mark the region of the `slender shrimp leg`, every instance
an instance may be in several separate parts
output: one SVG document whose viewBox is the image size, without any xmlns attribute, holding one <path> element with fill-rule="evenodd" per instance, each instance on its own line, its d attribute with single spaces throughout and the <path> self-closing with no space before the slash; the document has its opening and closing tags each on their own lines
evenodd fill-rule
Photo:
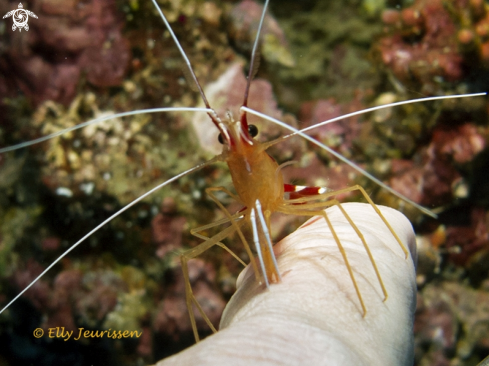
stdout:
<svg viewBox="0 0 489 366">
<path fill-rule="evenodd" d="M 332 206 L 337 206 L 341 211 L 362 242 L 370 261 L 371 262 L 384 295 L 384 301 L 387 299 L 388 295 L 376 263 L 372 255 L 364 236 L 348 215 L 339 202 L 335 199 L 323 202 L 310 202 L 313 201 L 322 200 L 330 198 L 342 193 L 358 190 L 362 193 L 372 207 L 385 224 L 403 250 L 404 252 L 406 248 L 385 218 L 361 186 L 355 186 L 328 193 L 313 195 L 309 195 L 305 197 L 284 201 L 284 205 L 278 211 L 288 214 L 311 216 L 320 215 L 325 219 L 341 253 L 363 310 L 363 315 L 366 316 L 366 308 L 345 251 L 327 215 L 324 211 L 317 210 Z"/>
<path fill-rule="evenodd" d="M 194 303 L 203 318 L 213 332 L 217 332 L 217 331 L 205 313 L 195 297 L 192 290 L 189 276 L 188 263 L 189 260 L 195 258 L 213 246 L 218 244 L 224 239 L 233 234 L 236 230 L 236 226 L 240 227 L 246 220 L 240 220 L 234 223 L 237 225 L 231 225 L 207 240 L 196 247 L 182 254 L 181 261 L 185 284 L 186 302 L 195 338 L 197 342 L 200 340 L 195 319 L 193 312 L 193 305 Z"/>
<path fill-rule="evenodd" d="M 294 207 L 285 207 L 279 211 L 284 213 L 302 216 L 322 216 L 325 220 L 332 234 L 344 261 L 351 279 L 361 306 L 364 317 L 366 314 L 366 308 L 352 269 L 347 256 L 346 252 L 327 215 L 323 210 L 313 211 L 309 210 L 305 207 L 300 207 L 307 209 L 302 210 Z M 344 210 L 341 208 L 341 204 L 336 200 L 329 200 L 331 201 L 321 203 L 323 204 L 322 208 L 333 206 L 339 206 L 344 215 L 357 233 L 358 234 L 358 230 Z M 379 276 L 375 262 L 372 262 L 377 273 L 377 277 L 378 277 L 385 296 L 386 294 L 384 286 Z M 363 235 L 358 235 L 362 240 L 365 247 L 368 247 L 363 239 Z M 373 257 L 369 256 L 372 261 Z M 370 253 L 369 249 L 367 253 Z"/>
<path fill-rule="evenodd" d="M 218 187 L 210 187 L 205 190 L 207 194 L 216 204 L 220 209 L 228 218 L 232 225 L 234 225 L 237 233 L 250 259 L 254 257 L 251 251 L 250 245 L 244 236 L 241 229 L 237 226 L 235 221 L 224 206 L 215 195 L 214 192 L 223 192 L 227 194 L 232 198 L 238 202 L 242 203 L 239 197 L 231 192 L 225 187 L 220 186 Z M 255 272 L 257 278 L 259 281 L 261 277 L 256 264 L 252 259 L 251 263 Z M 242 215 L 246 215 L 243 212 Z"/>
<path fill-rule="evenodd" d="M 288 200 L 285 202 L 292 203 L 300 203 L 310 201 L 318 200 L 322 200 L 344 193 L 356 191 L 358 190 L 368 202 L 372 207 L 385 224 L 396 239 L 396 240 L 403 251 L 407 260 L 409 253 L 406 247 L 402 242 L 392 227 L 382 214 L 370 197 L 366 192 L 362 186 L 358 185 L 354 185 L 354 186 L 334 191 L 321 194 L 313 195 L 308 195 L 307 197 L 297 198 L 299 199 Z"/>
<path fill-rule="evenodd" d="M 208 318 L 193 294 L 190 281 L 188 269 L 188 260 L 195 258 L 214 245 L 218 245 L 227 251 L 244 266 L 246 265 L 236 254 L 220 241 L 236 232 L 240 238 L 243 245 L 250 259 L 254 258 L 249 245 L 243 234 L 241 227 L 247 220 L 246 212 L 238 212 L 232 215 L 227 210 L 214 194 L 216 192 L 224 192 L 237 201 L 241 202 L 239 198 L 227 189 L 223 187 L 211 187 L 206 189 L 207 194 L 217 205 L 226 217 L 210 224 L 196 228 L 191 230 L 191 234 L 206 241 L 198 246 L 184 253 L 181 258 L 182 268 L 184 276 L 186 293 L 186 301 L 195 338 L 198 343 L 199 337 L 192 306 L 194 303 L 200 313 L 213 332 L 217 331 Z M 202 231 L 230 222 L 231 225 L 212 237 L 208 237 L 202 234 Z M 251 260 L 252 265 L 257 275 L 257 279 L 261 278 L 255 261 Z"/>
<path fill-rule="evenodd" d="M 190 230 L 190 233 L 194 236 L 205 241 L 211 238 L 200 233 L 201 232 L 229 222 L 238 219 L 243 215 L 239 212 L 231 216 L 231 220 L 227 217 L 209 224 L 198 227 Z M 221 242 L 217 242 L 216 244 L 225 250 L 229 253 L 239 262 L 244 266 L 246 265 L 234 252 Z"/>
<path fill-rule="evenodd" d="M 265 283 L 268 289 L 270 287 L 270 283 L 277 283 L 281 282 L 281 277 L 276 258 L 273 250 L 273 246 L 270 231 L 270 218 L 271 212 L 268 210 L 263 211 L 262 206 L 259 199 L 257 199 L 253 208 L 251 209 L 250 218 L 253 234 L 254 243 L 255 245 L 262 271 Z"/>
</svg>

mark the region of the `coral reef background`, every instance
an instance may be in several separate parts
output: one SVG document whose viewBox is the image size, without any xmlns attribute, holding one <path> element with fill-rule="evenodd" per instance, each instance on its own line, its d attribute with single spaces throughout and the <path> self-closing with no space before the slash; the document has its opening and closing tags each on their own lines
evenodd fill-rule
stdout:
<svg viewBox="0 0 489 366">
<path fill-rule="evenodd" d="M 417 365 L 475 365 L 489 353 L 489 225 L 487 172 L 489 168 L 487 97 L 403 106 L 349 119 L 314 130 L 313 136 L 328 144 L 402 193 L 439 214 L 438 221 L 426 217 L 319 150 L 296 138 L 271 148 L 271 155 L 280 163 L 295 159 L 298 163 L 284 170 L 287 182 L 339 189 L 355 183 L 363 185 L 376 203 L 397 208 L 409 216 L 418 235 L 418 306 L 415 327 Z M 226 167 L 218 163 L 177 181 L 124 213 L 71 253 L 0 317 L 0 364 L 82 365 L 86 364 L 123 365 L 150 363 L 187 347 L 194 343 L 185 303 L 179 253 L 200 243 L 188 230 L 217 220 L 223 215 L 205 195 L 206 186 L 232 185 Z M 250 105 L 299 128 L 373 105 L 425 96 L 487 91 L 489 63 L 489 5 L 481 0 L 422 0 L 271 1 L 260 48 L 261 62 L 251 93 Z M 12 32 L 9 18 L 0 22 L 0 147 L 36 138 L 96 117 L 129 110 L 169 106 L 198 106 L 201 102 L 185 72 L 185 65 L 151 3 L 145 0 L 87 0 L 83 1 L 33 0 L 22 3 L 39 17 L 29 20 L 29 32 Z M 25 149 L 0 155 L 0 304 L 8 302 L 62 252 L 115 211 L 159 183 L 211 157 L 218 150 L 217 133 L 191 112 L 139 116 L 109 121 Z M 253 1 L 158 0 L 215 108 L 233 109 L 241 103 L 244 80 L 261 5 Z M 216 326 L 226 301 L 232 295 L 240 265 L 218 248 L 191 262 L 190 276 L 197 297 Z M 80 341 L 33 337 L 36 328 L 142 330 L 139 339 L 87 339 Z M 274 217 L 274 238 L 281 239 L 301 218 Z M 283 131 L 257 120 L 262 141 L 280 136 Z M 1 14 L 18 7 L 14 1 L 0 3 Z M 232 212 L 241 208 L 225 196 L 222 201 Z M 210 334 L 200 316 L 197 320 L 202 334 Z M 245 259 L 243 250 L 230 244 Z M 341 198 L 357 201 L 356 195 Z"/>
</svg>

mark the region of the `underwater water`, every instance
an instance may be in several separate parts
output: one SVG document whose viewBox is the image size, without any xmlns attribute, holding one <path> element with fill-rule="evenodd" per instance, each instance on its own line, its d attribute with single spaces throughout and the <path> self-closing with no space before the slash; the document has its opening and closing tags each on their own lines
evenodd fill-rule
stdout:
<svg viewBox="0 0 489 366">
<path fill-rule="evenodd" d="M 312 134 L 408 197 L 440 214 L 436 221 L 385 192 L 333 157 L 297 138 L 272 147 L 269 153 L 280 163 L 292 160 L 299 162 L 283 171 L 287 182 L 338 189 L 361 183 L 377 204 L 397 208 L 409 217 L 418 235 L 418 310 L 415 326 L 416 365 L 475 365 L 489 353 L 488 304 L 488 215 L 489 191 L 484 177 L 489 165 L 486 97 L 409 105 L 349 119 L 319 129 Z M 75 249 L 0 317 L 1 360 L 6 364 L 141 364 L 157 361 L 194 343 L 185 303 L 185 292 L 178 255 L 202 241 L 190 235 L 190 229 L 213 222 L 223 216 L 203 190 L 212 186 L 232 187 L 226 165 L 216 164 L 182 178 L 140 202 Z M 489 10 L 486 2 L 462 1 L 447 5 L 444 1 L 272 1 L 260 49 L 260 63 L 249 105 L 299 128 L 373 105 L 427 96 L 487 91 L 489 56 Z M 184 63 L 150 0 L 65 2 L 31 0 L 23 4 L 39 18 L 29 18 L 29 31 L 11 31 L 12 18 L 0 22 L 2 42 L 0 49 L 0 148 L 39 137 L 85 121 L 117 112 L 159 107 L 191 107 L 201 105 L 200 98 L 186 76 Z M 195 119 L 192 112 L 135 116 L 101 123 L 28 148 L 0 154 L 0 303 L 5 305 L 61 253 L 114 212 L 154 186 L 212 157 L 218 150 L 217 133 Z M 261 6 L 252 1 L 163 1 L 159 2 L 189 58 L 203 89 L 219 79 L 220 91 L 211 106 L 227 108 L 241 103 L 243 82 Z M 233 293 L 241 265 L 217 247 L 192 263 L 192 285 L 209 318 L 217 325 L 224 305 Z M 129 339 L 93 338 L 80 340 L 32 336 L 35 328 L 66 330 L 135 330 L 141 336 Z M 302 218 L 277 218 L 272 224 L 276 240 L 288 234 L 290 225 L 300 225 Z M 263 142 L 284 134 L 278 128 L 257 120 Z M 18 7 L 15 2 L 1 3 L 2 14 Z M 227 197 L 222 202 L 233 211 L 241 209 Z M 197 321 L 202 334 L 211 334 L 201 318 Z M 360 199 L 353 195 L 341 198 L 347 201 Z M 244 259 L 245 252 L 229 244 Z"/>
</svg>

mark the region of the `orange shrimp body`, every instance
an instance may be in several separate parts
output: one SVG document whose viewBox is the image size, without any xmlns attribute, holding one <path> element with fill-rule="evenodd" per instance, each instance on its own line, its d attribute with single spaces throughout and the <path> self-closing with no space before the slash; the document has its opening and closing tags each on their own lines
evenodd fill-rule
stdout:
<svg viewBox="0 0 489 366">
<path fill-rule="evenodd" d="M 275 160 L 266 153 L 264 145 L 255 140 L 243 138 L 238 138 L 236 143 L 224 148 L 223 154 L 230 170 L 234 186 L 243 204 L 247 207 L 253 207 L 258 198 L 264 211 L 276 211 L 277 206 L 282 202 L 284 192 L 283 179 L 282 174 L 278 171 L 279 167 Z"/>
<path fill-rule="evenodd" d="M 233 183 L 241 203 L 245 206 L 244 213 L 245 220 L 249 221 L 252 208 L 257 209 L 255 202 L 259 201 L 265 218 L 267 228 L 270 233 L 270 214 L 276 212 L 283 202 L 284 192 L 283 176 L 277 163 L 266 151 L 267 146 L 254 139 L 249 132 L 249 126 L 246 120 L 246 115 L 242 114 L 240 122 L 232 120 L 232 115 L 217 128 L 225 127 L 225 132 L 220 134 L 226 138 L 223 148 L 222 158 L 228 164 Z M 266 244 L 266 239 L 261 231 L 259 234 L 261 250 L 265 264 L 265 274 L 269 283 L 278 282 L 280 277 L 273 264 L 272 254 Z"/>
</svg>

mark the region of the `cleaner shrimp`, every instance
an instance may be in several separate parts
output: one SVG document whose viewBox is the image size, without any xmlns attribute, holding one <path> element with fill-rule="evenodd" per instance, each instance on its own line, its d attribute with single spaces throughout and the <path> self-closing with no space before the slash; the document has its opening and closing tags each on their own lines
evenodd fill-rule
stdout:
<svg viewBox="0 0 489 366">
<path fill-rule="evenodd" d="M 3 271 L 21 287 L 38 273 L 40 265 L 45 267 L 59 249 L 77 240 L 90 227 L 94 227 L 119 205 L 139 195 L 139 191 L 147 190 L 149 180 L 183 171 L 199 162 L 199 158 L 178 147 L 185 142 L 174 137 L 186 134 L 182 129 L 185 123 L 179 116 L 169 126 L 165 120 L 151 126 L 147 117 L 137 117 L 147 131 L 138 135 L 140 127 L 134 121 L 125 129 L 130 131 L 130 135 L 122 131 L 118 120 L 113 128 L 110 123 L 85 133 L 88 139 L 93 139 L 91 145 L 83 140 L 83 131 L 53 143 L 47 152 L 37 151 L 37 157 L 33 158 L 21 153 L 3 158 L 3 173 L 12 177 L 5 184 L 18 184 L 18 178 L 24 181 L 13 190 L 11 185 L 7 186 L 11 191 L 7 197 L 9 201 L 16 201 L 19 208 L 5 210 L 2 214 L 10 219 L 7 227 L 16 227 L 18 231 L 4 230 L 3 245 L 12 246 L 17 242 L 24 243 L 42 258 L 31 259 L 22 271 L 19 257 L 22 253 L 4 257 Z M 56 277 L 56 281 L 52 286 L 42 280 L 39 286 L 35 287 L 30 298 L 36 308 L 41 308 L 51 300 L 45 292 L 52 291 L 51 297 L 83 281 L 83 296 L 71 301 L 83 309 L 77 316 L 82 318 L 82 324 L 88 324 L 94 328 L 100 325 L 107 313 L 111 312 L 112 329 L 137 326 L 149 307 L 145 304 L 136 313 L 129 311 L 133 303 L 145 302 L 144 289 L 155 289 L 155 280 L 161 280 L 168 276 L 175 276 L 172 270 L 175 265 L 174 260 L 163 256 L 173 251 L 163 246 L 160 253 L 164 260 L 148 259 L 149 255 L 142 253 L 144 246 L 150 247 L 148 223 L 158 202 L 164 197 L 174 197 L 164 202 L 163 211 L 153 223 L 154 236 L 162 236 L 161 241 L 168 245 L 169 239 L 160 232 L 174 230 L 180 235 L 182 227 L 197 227 L 214 209 L 203 193 L 205 186 L 227 185 L 220 169 L 208 166 L 191 178 L 183 177 L 176 187 L 166 187 L 146 202 L 139 204 L 134 211 L 110 224 L 115 227 L 114 235 L 105 231 L 100 235 L 92 238 L 86 248 L 104 259 L 88 265 L 80 260 L 65 259 L 62 263 L 64 270 Z M 46 103 L 39 107 L 34 119 L 41 120 L 54 130 L 60 122 L 70 123 L 81 116 L 100 116 L 98 98 L 104 99 L 108 94 L 96 97 L 89 93 L 84 93 L 76 99 L 67 113 L 57 104 Z M 146 75 L 154 67 L 154 59 L 167 51 L 162 51 L 158 40 L 151 40 L 143 51 L 144 55 L 133 61 L 136 70 L 138 62 L 148 62 L 147 70 L 135 71 L 141 84 L 150 87 L 149 95 L 154 102 L 154 84 L 159 81 Z M 39 179 L 31 176 L 39 173 L 40 167 L 33 168 L 32 160 L 44 159 L 55 174 L 43 174 L 42 180 L 49 187 L 48 192 L 31 193 L 39 186 Z M 163 128 L 165 137 L 159 142 L 167 145 L 171 149 L 159 150 L 156 158 L 149 154 L 149 144 L 154 143 L 152 134 L 160 133 L 157 128 Z M 139 100 L 140 86 L 133 82 L 127 82 L 124 86 L 124 93 L 114 105 L 118 106 L 124 98 L 131 99 L 127 94 Z M 99 148 L 100 160 L 82 158 L 88 155 L 79 151 L 75 155 L 70 145 L 80 145 L 84 148 Z M 296 152 L 306 145 L 288 145 L 285 152 L 276 159 L 281 163 L 296 157 Z M 105 154 L 118 145 L 124 145 L 125 150 L 114 152 L 119 156 L 128 156 L 127 160 L 106 162 Z M 113 183 L 128 174 L 130 180 L 141 177 L 141 186 L 135 191 L 129 190 L 127 182 Z M 192 270 L 199 271 L 205 285 L 212 290 L 212 275 L 205 277 L 205 264 Z M 310 186 L 327 185 L 336 189 L 333 184 L 319 180 L 308 181 L 303 175 L 296 179 Z M 182 24 L 178 38 L 189 42 L 185 35 L 189 15 L 177 18 Z M 199 40 L 202 48 L 209 53 L 208 43 L 216 40 L 205 32 Z M 326 158 L 320 153 L 308 153 L 308 158 L 313 160 L 315 164 L 323 164 Z M 99 284 L 112 294 L 104 300 L 93 288 Z M 197 18 L 206 25 L 213 24 L 214 19 L 200 13 Z M 212 65 L 200 66 L 195 70 L 200 79 Z M 231 58 L 235 57 L 230 51 L 230 47 L 219 43 L 217 47 Z M 175 102 L 182 105 L 196 100 L 194 95 L 184 94 L 183 102 Z M 273 271 L 274 266 L 269 264 L 265 267 L 272 270 L 266 277 L 277 280 L 279 273 Z M 188 224 L 182 224 L 182 213 L 199 212 L 197 216 L 188 216 Z M 211 308 L 221 306 L 220 297 L 210 298 Z M 55 214 L 64 219 L 50 224 L 51 217 L 45 218 L 46 210 L 50 216 Z M 181 75 L 172 85 L 173 78 L 165 82 L 173 86 L 185 83 Z M 158 305 L 162 315 L 168 317 L 168 311 L 162 301 Z M 159 324 L 159 331 L 150 330 L 150 326 L 142 327 L 148 331 L 166 337 Z M 220 14 L 220 9 L 213 3 L 206 3 L 205 6 Z M 92 160 L 92 167 L 83 169 L 80 165 L 85 160 Z M 105 242 L 112 242 L 107 247 L 109 254 L 103 254 L 100 248 Z M 103 169 L 95 170 L 93 161 L 104 162 Z M 28 231 L 38 239 L 27 239 L 21 231 Z M 73 310 L 65 304 L 56 310 L 62 309 L 70 315 Z M 177 294 L 183 299 L 182 293 L 170 291 L 166 301 Z M 184 240 L 194 246 L 199 242 L 186 236 Z M 122 252 L 114 253 L 113 242 L 121 243 L 118 247 Z M 90 184 L 87 177 L 98 176 L 96 184 Z M 265 133 L 273 136 L 277 132 L 260 127 Z M 165 327 L 180 318 L 176 317 L 165 321 Z M 34 227 L 32 217 L 36 217 L 35 221 L 43 222 L 38 228 Z M 150 50 L 156 54 L 149 60 L 144 59 Z M 164 62 L 171 67 L 176 55 Z M 147 263 L 145 272 L 140 271 L 142 261 Z M 132 168 L 142 163 L 148 170 Z M 158 32 L 147 30 L 150 39 Z M 193 202 L 193 209 L 181 208 Z M 38 157 L 46 152 L 48 159 Z M 226 266 L 221 264 L 221 271 L 227 271 Z M 204 318 L 196 322 L 200 328 Z M 112 305 L 116 299 L 118 303 L 117 309 Z M 30 304 L 20 303 L 25 307 L 32 308 Z M 144 243 L 136 246 L 129 243 L 136 242 Z M 118 167 L 110 171 L 106 166 Z M 163 227 L 158 234 L 158 223 Z M 15 169 L 26 165 L 20 172 Z M 428 113 L 424 109 L 416 114 Z M 53 200 L 51 204 L 45 204 L 46 200 Z M 104 312 L 103 305 L 111 309 Z M 109 147 L 100 148 L 105 142 Z M 295 167 L 283 169 L 295 171 Z M 212 176 L 217 182 L 209 182 Z M 376 115 L 380 120 L 386 116 Z M 397 199 L 394 203 L 390 204 L 399 206 Z M 132 34 L 135 39 L 141 34 Z M 272 150 L 275 156 L 278 147 Z M 51 320 L 51 324 L 56 325 L 56 320 Z M 171 42 L 166 38 L 165 46 Z M 156 167 L 160 162 L 164 168 Z M 180 164 L 184 157 L 188 160 Z M 156 354 L 157 358 L 166 355 Z M 268 62 L 265 52 L 263 58 Z M 184 331 L 191 331 L 189 326 Z M 118 201 L 112 197 L 120 197 Z M 127 170 L 122 169 L 127 164 Z"/>
</svg>

